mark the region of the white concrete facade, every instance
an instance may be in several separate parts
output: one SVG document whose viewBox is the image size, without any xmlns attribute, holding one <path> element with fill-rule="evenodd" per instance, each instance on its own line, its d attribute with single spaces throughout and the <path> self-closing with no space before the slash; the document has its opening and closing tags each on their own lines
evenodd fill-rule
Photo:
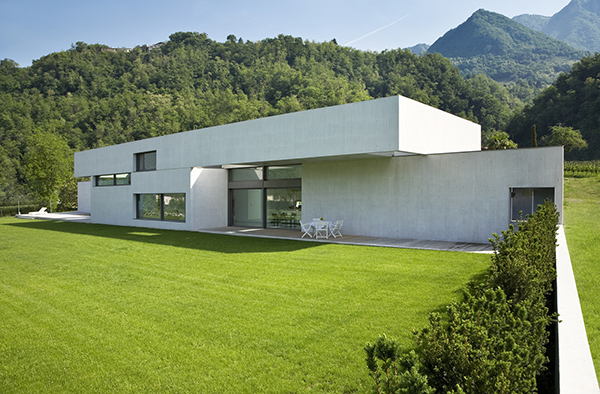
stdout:
<svg viewBox="0 0 600 394">
<path fill-rule="evenodd" d="M 230 223 L 228 169 L 237 166 L 265 166 L 287 164 L 302 164 L 302 215 L 306 218 L 322 216 L 329 220 L 343 219 L 345 234 L 485 243 L 492 233 L 506 229 L 510 221 L 510 188 L 554 188 L 554 198 L 562 217 L 563 152 L 561 147 L 484 152 L 480 151 L 480 127 L 473 123 L 406 98 L 397 96 L 381 99 L 277 116 L 143 140 L 75 153 L 75 177 L 130 173 L 130 185 L 92 186 L 90 192 L 91 221 L 97 223 L 185 230 L 199 230 L 226 226 Z M 136 219 L 136 195 L 147 193 L 185 193 L 185 222 L 178 222 Z M 136 172 L 136 154 L 156 150 L 156 170 Z"/>
</svg>

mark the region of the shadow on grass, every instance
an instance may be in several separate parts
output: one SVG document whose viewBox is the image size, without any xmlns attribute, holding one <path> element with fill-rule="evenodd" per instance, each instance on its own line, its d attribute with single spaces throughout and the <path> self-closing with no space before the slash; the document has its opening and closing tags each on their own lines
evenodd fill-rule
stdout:
<svg viewBox="0 0 600 394">
<path fill-rule="evenodd" d="M 17 223 L 7 223 L 3 225 L 30 229 L 61 232 L 75 234 L 109 238 L 153 244 L 225 253 L 254 253 L 289 252 L 322 246 L 322 244 L 293 240 L 287 240 L 253 237 L 247 237 L 186 231 L 168 230 L 133 227 L 117 226 L 99 224 L 73 223 L 57 221 L 33 220 L 28 220 Z"/>
</svg>

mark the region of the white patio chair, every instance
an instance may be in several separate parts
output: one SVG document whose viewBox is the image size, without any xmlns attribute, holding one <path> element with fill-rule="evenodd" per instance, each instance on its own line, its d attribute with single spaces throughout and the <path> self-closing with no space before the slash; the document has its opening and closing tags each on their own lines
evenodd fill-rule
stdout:
<svg viewBox="0 0 600 394">
<path fill-rule="evenodd" d="M 303 230 L 303 234 L 301 238 L 304 238 L 304 236 L 309 235 L 310 238 L 314 237 L 313 236 L 312 232 L 313 226 L 312 228 L 312 223 L 308 222 L 309 223 L 305 223 L 301 221 L 300 220 L 301 230 L 302 232 Z"/>
<path fill-rule="evenodd" d="M 342 237 L 342 235 L 340 231 L 343 225 L 344 220 L 338 220 L 334 223 L 331 223 L 330 230 L 330 235 L 332 235 L 335 237 L 333 238 Z"/>
<path fill-rule="evenodd" d="M 325 221 L 317 221 L 315 227 L 315 238 L 327 238 L 328 240 L 329 234 L 329 223 Z"/>
</svg>

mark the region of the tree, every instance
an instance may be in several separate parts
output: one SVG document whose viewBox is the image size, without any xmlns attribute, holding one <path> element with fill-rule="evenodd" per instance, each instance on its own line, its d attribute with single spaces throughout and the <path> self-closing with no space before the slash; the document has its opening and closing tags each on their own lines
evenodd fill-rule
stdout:
<svg viewBox="0 0 600 394">
<path fill-rule="evenodd" d="M 543 137 L 542 140 L 547 146 L 564 146 L 565 153 L 574 150 L 582 150 L 587 148 L 588 144 L 583 138 L 579 130 L 559 124 L 554 126 L 550 127 L 551 134 Z"/>
<path fill-rule="evenodd" d="M 53 133 L 36 130 L 29 139 L 28 144 L 28 149 L 24 156 L 25 166 L 25 174 L 29 189 L 42 201 L 49 202 L 51 210 L 57 206 L 59 199 L 60 190 L 63 189 L 73 175 L 73 158 L 71 150 L 65 140 L 59 135 Z"/>
<path fill-rule="evenodd" d="M 511 140 L 508 133 L 500 131 L 495 131 L 489 138 L 487 143 L 486 148 L 490 150 L 511 149 L 517 149 L 517 144 Z"/>
</svg>

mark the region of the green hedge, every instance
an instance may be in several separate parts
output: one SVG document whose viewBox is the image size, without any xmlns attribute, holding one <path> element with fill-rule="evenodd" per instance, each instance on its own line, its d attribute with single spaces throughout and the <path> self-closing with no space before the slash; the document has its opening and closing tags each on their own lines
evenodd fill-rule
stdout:
<svg viewBox="0 0 600 394">
<path fill-rule="evenodd" d="M 415 333 L 417 352 L 401 352 L 395 341 L 384 336 L 379 337 L 378 341 L 365 347 L 368 369 L 375 382 L 374 392 L 383 393 L 531 393 L 553 385 L 552 377 L 545 373 L 547 361 L 546 350 L 550 334 L 549 326 L 556 321 L 556 315 L 549 308 L 555 277 L 555 255 L 558 215 L 555 205 L 547 201 L 544 205 L 539 206 L 537 212 L 519 223 L 519 231 L 512 227 L 491 239 L 494 248 L 489 275 L 480 284 L 473 283 L 464 291 L 464 300 L 450 304 L 445 315 L 437 313 L 431 314 L 428 327 Z"/>
<path fill-rule="evenodd" d="M 16 205 L 0 205 L 0 217 L 9 216 L 16 216 L 19 212 L 19 207 L 21 213 L 24 214 L 34 211 L 38 211 L 42 205 L 36 204 L 27 203 L 27 204 Z"/>
</svg>

